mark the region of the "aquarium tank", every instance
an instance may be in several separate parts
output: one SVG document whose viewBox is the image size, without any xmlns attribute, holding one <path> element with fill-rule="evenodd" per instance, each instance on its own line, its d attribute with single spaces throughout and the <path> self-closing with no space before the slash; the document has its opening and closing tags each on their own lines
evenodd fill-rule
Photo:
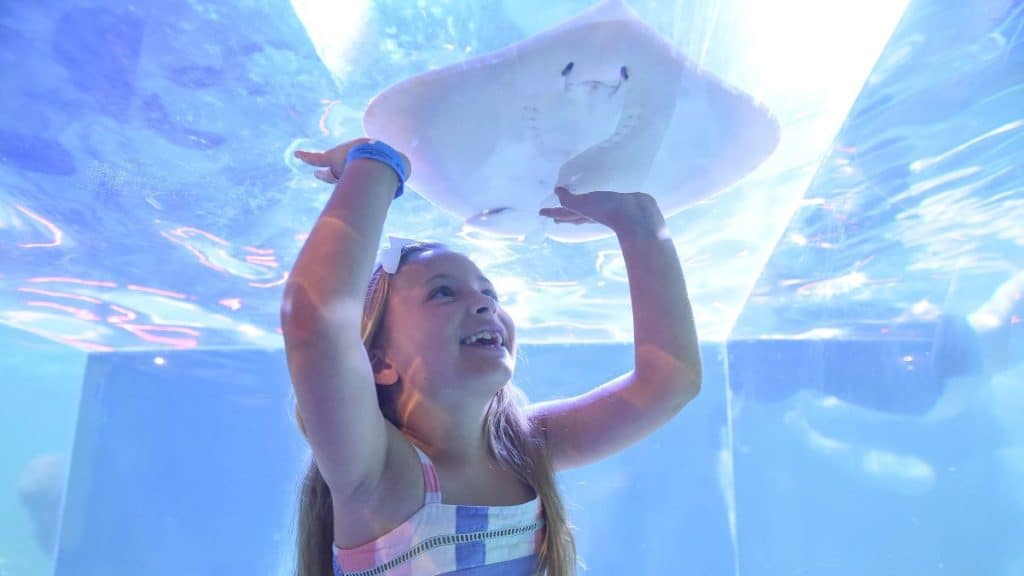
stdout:
<svg viewBox="0 0 1024 576">
<path fill-rule="evenodd" d="M 580 574 L 697 574 L 710 576 L 1019 575 L 1024 573 L 1024 99 L 1024 3 L 1008 0 L 951 3 L 939 0 L 628 0 L 629 9 L 697 67 L 762 104 L 779 124 L 779 143 L 762 163 L 715 193 L 665 214 L 693 307 L 703 366 L 701 393 L 664 426 L 619 454 L 556 477 L 576 539 Z M 490 54 L 536 36 L 597 4 L 594 0 L 277 0 L 130 2 L 5 2 L 0 14 L 0 431 L 0 576 L 294 575 L 298 491 L 311 451 L 296 422 L 279 311 L 291 267 L 333 189 L 293 156 L 297 149 L 322 150 L 364 135 L 363 114 L 375 95 L 408 78 Z M 534 401 L 573 397 L 633 369 L 634 334 L 625 262 L 614 235 L 573 242 L 535 235 L 492 236 L 410 186 L 391 206 L 383 233 L 445 243 L 473 259 L 497 287 L 520 342 L 514 382 Z M 488 96 L 497 109 L 514 96 L 496 91 Z M 488 128 L 472 117 L 458 129 Z"/>
</svg>

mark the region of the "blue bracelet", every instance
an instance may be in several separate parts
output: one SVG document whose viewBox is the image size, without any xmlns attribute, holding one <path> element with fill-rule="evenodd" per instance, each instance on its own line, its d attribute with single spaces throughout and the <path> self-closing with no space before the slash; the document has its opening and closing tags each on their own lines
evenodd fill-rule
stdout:
<svg viewBox="0 0 1024 576">
<path fill-rule="evenodd" d="M 395 149 L 380 141 L 374 140 L 354 146 L 347 155 L 346 162 L 350 161 L 357 158 L 366 158 L 375 160 L 384 163 L 393 169 L 398 177 L 399 183 L 394 199 L 400 197 L 404 191 L 404 183 L 407 178 L 404 165 L 400 155 Z"/>
</svg>

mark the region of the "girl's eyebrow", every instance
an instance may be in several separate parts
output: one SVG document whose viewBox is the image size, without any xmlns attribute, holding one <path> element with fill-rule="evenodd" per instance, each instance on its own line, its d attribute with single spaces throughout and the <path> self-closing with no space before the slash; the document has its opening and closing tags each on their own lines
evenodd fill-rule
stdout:
<svg viewBox="0 0 1024 576">
<path fill-rule="evenodd" d="M 444 278 L 452 280 L 456 279 L 453 275 L 446 273 L 439 273 L 427 279 L 425 283 L 429 283 L 435 280 Z M 490 280 L 483 276 L 478 276 L 477 279 L 484 282 L 490 284 L 494 285 Z"/>
</svg>

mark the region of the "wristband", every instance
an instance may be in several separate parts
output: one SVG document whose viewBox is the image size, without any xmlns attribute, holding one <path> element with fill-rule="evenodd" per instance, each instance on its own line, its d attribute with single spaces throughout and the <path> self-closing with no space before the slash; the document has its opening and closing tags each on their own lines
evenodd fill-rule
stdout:
<svg viewBox="0 0 1024 576">
<path fill-rule="evenodd" d="M 404 164 L 399 153 L 393 148 L 383 142 L 376 140 L 371 140 L 368 142 L 360 144 L 352 148 L 346 156 L 346 163 L 357 158 L 366 158 L 375 160 L 383 163 L 392 168 L 395 172 L 399 180 L 399 184 L 394 198 L 400 197 L 404 191 L 404 183 L 407 177 L 405 170 Z"/>
</svg>

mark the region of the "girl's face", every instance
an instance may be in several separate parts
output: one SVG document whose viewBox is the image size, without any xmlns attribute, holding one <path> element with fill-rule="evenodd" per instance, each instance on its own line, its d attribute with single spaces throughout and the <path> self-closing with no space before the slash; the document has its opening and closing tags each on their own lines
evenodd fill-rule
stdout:
<svg viewBox="0 0 1024 576">
<path fill-rule="evenodd" d="M 478 393 L 487 401 L 511 379 L 515 363 L 515 335 L 513 321 L 497 302 L 498 294 L 472 261 L 460 254 L 442 249 L 419 252 L 408 257 L 392 281 L 384 321 L 383 354 L 394 373 L 378 374 L 378 383 L 393 383 L 396 377 L 402 380 L 403 392 L 416 390 L 432 398 L 459 397 L 466 399 Z M 482 330 L 500 333 L 501 343 L 493 346 L 463 343 L 464 339 Z"/>
</svg>

